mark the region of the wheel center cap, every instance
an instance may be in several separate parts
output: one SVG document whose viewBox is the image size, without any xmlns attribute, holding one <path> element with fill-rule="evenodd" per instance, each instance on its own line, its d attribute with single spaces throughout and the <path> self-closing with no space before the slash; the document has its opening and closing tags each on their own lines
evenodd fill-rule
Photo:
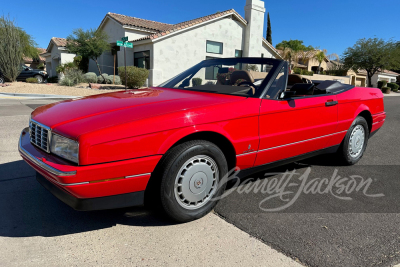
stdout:
<svg viewBox="0 0 400 267">
<path fill-rule="evenodd" d="M 194 185 L 196 189 L 201 188 L 201 187 L 203 183 L 203 179 L 197 179 L 194 181 Z"/>
<path fill-rule="evenodd" d="M 205 190 L 207 182 L 207 176 L 203 171 L 202 173 L 201 171 L 196 173 L 191 177 L 189 185 L 190 191 L 194 194 L 199 194 L 203 192 Z"/>
</svg>

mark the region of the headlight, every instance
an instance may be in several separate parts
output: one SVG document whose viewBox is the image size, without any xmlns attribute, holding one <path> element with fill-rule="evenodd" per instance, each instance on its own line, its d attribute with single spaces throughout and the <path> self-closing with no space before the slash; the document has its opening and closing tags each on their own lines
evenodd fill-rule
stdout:
<svg viewBox="0 0 400 267">
<path fill-rule="evenodd" d="M 75 141 L 61 136 L 56 134 L 52 134 L 51 144 L 50 151 L 55 154 L 61 157 L 79 164 L 78 155 L 79 157 L 79 143 Z"/>
<path fill-rule="evenodd" d="M 39 74 L 43 74 L 44 75 L 48 73 L 44 71 L 40 71 Z"/>
</svg>

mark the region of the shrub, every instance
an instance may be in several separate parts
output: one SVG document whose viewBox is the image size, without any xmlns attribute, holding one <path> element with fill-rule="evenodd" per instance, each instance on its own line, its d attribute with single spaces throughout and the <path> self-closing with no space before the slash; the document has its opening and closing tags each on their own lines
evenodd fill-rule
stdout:
<svg viewBox="0 0 400 267">
<path fill-rule="evenodd" d="M 382 87 L 381 89 L 383 93 L 388 94 L 390 94 L 390 87 Z"/>
<path fill-rule="evenodd" d="M 302 73 L 302 69 L 298 68 L 294 68 L 293 71 L 295 74 L 301 74 Z"/>
<path fill-rule="evenodd" d="M 192 81 L 193 86 L 198 86 L 202 85 L 202 79 L 200 78 L 193 78 Z"/>
<path fill-rule="evenodd" d="M 39 63 L 40 64 L 36 67 L 39 69 L 40 69 L 44 70 L 45 66 L 43 62 Z"/>
<path fill-rule="evenodd" d="M 389 83 L 388 82 L 387 87 L 391 88 L 392 91 L 397 92 L 399 88 L 399 87 L 400 86 L 395 83 Z"/>
<path fill-rule="evenodd" d="M 127 82 L 127 86 L 130 88 L 138 88 L 142 87 L 145 83 L 147 78 L 148 78 L 149 72 L 147 69 L 135 67 L 136 66 L 127 66 L 127 76 L 126 78 Z M 119 67 L 118 70 L 121 78 L 122 84 L 125 84 L 125 68 L 123 67 Z"/>
<path fill-rule="evenodd" d="M 56 68 L 56 72 L 59 73 L 64 73 L 64 75 L 66 71 L 73 69 L 77 69 L 77 67 L 74 62 L 70 62 L 63 64 L 59 64 Z"/>
<path fill-rule="evenodd" d="M 110 81 L 110 83 L 113 83 L 115 77 L 115 85 L 120 85 L 122 84 L 120 76 L 116 75 L 115 76 L 113 75 L 109 75 L 108 78 Z"/>
<path fill-rule="evenodd" d="M 97 76 L 97 83 L 105 83 L 107 84 L 108 83 L 113 83 L 111 82 L 110 82 L 108 74 L 104 73 L 101 75 Z M 104 79 L 105 79 L 107 80 L 104 82 Z M 102 77 L 104 76 L 104 78 Z"/>
<path fill-rule="evenodd" d="M 378 81 L 378 88 L 382 89 L 382 88 L 387 86 L 387 81 L 383 80 L 384 81 Z"/>
<path fill-rule="evenodd" d="M 86 82 L 91 83 L 97 83 L 97 77 L 96 73 L 92 72 L 89 72 L 84 74 L 84 79 L 85 77 Z"/>
<path fill-rule="evenodd" d="M 47 80 L 48 83 L 58 83 L 58 76 L 52 76 L 54 77 L 49 77 Z"/>
<path fill-rule="evenodd" d="M 63 79 L 59 82 L 61 85 L 68 86 L 73 86 L 79 83 L 87 82 L 81 70 L 75 69 L 68 69 L 70 70 L 66 70 L 64 74 L 65 75 Z"/>
<path fill-rule="evenodd" d="M 26 81 L 28 83 L 38 83 L 38 80 L 35 78 L 27 78 Z"/>
</svg>

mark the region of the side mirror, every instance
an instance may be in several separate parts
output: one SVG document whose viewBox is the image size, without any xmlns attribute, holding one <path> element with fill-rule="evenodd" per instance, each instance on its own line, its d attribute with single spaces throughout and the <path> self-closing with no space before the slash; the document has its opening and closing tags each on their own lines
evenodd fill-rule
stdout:
<svg viewBox="0 0 400 267">
<path fill-rule="evenodd" d="M 290 98 L 295 95 L 296 95 L 296 91 L 285 91 L 281 93 L 279 98 L 281 99 L 285 99 Z"/>
</svg>

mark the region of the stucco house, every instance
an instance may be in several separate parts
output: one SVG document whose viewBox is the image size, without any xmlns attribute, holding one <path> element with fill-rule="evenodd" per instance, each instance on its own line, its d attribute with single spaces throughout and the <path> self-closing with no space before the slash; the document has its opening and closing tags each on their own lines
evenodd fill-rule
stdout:
<svg viewBox="0 0 400 267">
<path fill-rule="evenodd" d="M 108 13 L 102 21 L 99 27 L 109 35 L 111 44 L 117 49 L 116 42 L 126 35 L 129 41 L 133 44 L 133 48 L 127 48 L 126 53 L 127 65 L 132 65 L 149 69 L 149 77 L 148 82 L 150 86 L 155 86 L 172 77 L 203 60 L 211 58 L 228 57 L 256 57 L 281 58 L 276 49 L 263 38 L 265 9 L 263 0 L 246 0 L 245 18 L 232 9 L 176 24 L 170 24 L 152 21 L 113 13 Z M 113 74 L 115 62 L 116 66 L 124 66 L 124 57 L 123 48 L 118 51 L 104 53 L 99 59 L 99 64 L 102 71 L 108 74 Z M 89 71 L 98 72 L 94 62 L 89 62 Z"/>
<path fill-rule="evenodd" d="M 377 86 L 378 85 L 378 81 L 386 81 L 389 83 L 395 83 L 400 75 L 400 74 L 392 71 L 386 70 L 375 73 L 371 78 L 371 81 L 373 86 Z"/>
<path fill-rule="evenodd" d="M 53 37 L 50 41 L 45 53 L 41 54 L 41 55 L 45 60 L 46 70 L 49 76 L 50 77 L 57 76 L 56 69 L 56 67 L 60 64 L 64 64 L 70 62 L 72 62 L 74 57 L 77 55 L 69 53 L 66 49 L 66 45 L 67 41 L 65 38 L 61 38 Z"/>
</svg>

